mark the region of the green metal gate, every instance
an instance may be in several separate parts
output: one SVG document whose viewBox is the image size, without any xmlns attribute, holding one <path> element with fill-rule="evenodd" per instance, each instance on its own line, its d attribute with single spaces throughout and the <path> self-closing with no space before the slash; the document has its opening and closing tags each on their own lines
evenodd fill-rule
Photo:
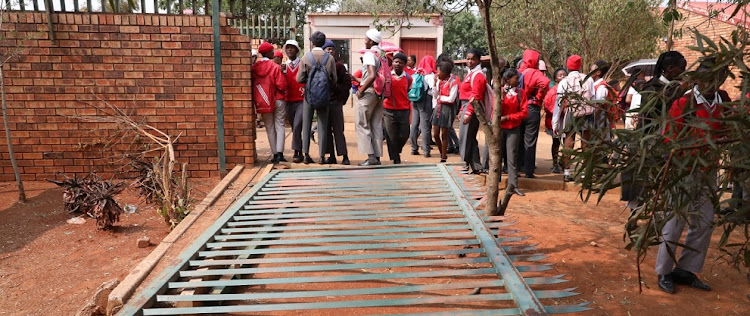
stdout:
<svg viewBox="0 0 750 316">
<path fill-rule="evenodd" d="M 274 170 L 225 213 L 181 254 L 174 265 L 167 269 L 127 303 L 119 314 L 166 315 L 241 313 L 284 314 L 336 313 L 343 315 L 377 314 L 452 315 L 538 315 L 584 311 L 584 305 L 550 305 L 550 300 L 576 295 L 571 289 L 555 289 L 555 284 L 563 282 L 562 276 L 547 276 L 550 265 L 535 263 L 545 257 L 534 252 L 534 246 L 522 243 L 525 238 L 515 236 L 507 219 L 482 217 L 475 209 L 479 193 L 469 177 L 460 174 L 458 167 L 442 165 L 405 165 L 373 168 Z"/>
</svg>

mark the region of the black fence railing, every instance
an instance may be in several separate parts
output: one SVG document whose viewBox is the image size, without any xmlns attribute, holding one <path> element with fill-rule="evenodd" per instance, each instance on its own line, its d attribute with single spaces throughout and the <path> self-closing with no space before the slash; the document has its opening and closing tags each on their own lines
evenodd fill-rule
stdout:
<svg viewBox="0 0 750 316">
<path fill-rule="evenodd" d="M 47 11 L 47 8 L 51 8 L 50 12 L 82 12 L 131 13 L 168 14 L 197 15 L 206 15 L 211 14 L 211 0 L 4 0 L 0 5 L 5 9 L 10 7 L 9 11 Z M 222 12 L 227 12 L 236 17 L 248 17 L 248 11 L 247 0 L 221 0 Z"/>
</svg>

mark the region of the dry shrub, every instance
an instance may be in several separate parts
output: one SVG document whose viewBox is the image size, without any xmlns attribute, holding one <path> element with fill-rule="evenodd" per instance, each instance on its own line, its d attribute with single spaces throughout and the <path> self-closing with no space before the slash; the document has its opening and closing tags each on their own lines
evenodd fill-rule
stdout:
<svg viewBox="0 0 750 316">
<path fill-rule="evenodd" d="M 96 219 L 98 229 L 110 229 L 115 223 L 119 221 L 119 217 L 123 210 L 121 206 L 115 201 L 115 196 L 121 193 L 124 189 L 124 182 L 114 182 L 110 180 L 106 180 L 94 173 L 91 173 L 80 180 L 76 175 L 72 178 L 63 175 L 66 179 L 62 181 L 51 180 L 47 180 L 65 189 L 63 193 L 63 200 L 65 208 L 69 213 L 78 213 L 85 214 L 92 218 Z"/>
</svg>

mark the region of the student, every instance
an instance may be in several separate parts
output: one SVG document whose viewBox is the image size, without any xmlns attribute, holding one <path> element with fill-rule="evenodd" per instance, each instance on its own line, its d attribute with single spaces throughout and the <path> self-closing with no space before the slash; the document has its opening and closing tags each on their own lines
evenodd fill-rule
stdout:
<svg viewBox="0 0 750 316">
<path fill-rule="evenodd" d="M 383 108 L 381 95 L 375 89 L 374 85 L 380 69 L 383 66 L 378 55 L 372 51 L 380 51 L 379 55 L 383 54 L 378 45 L 382 40 L 382 34 L 376 29 L 371 29 L 366 32 L 365 45 L 367 50 L 363 57 L 363 65 L 365 68 L 360 86 L 356 94 L 358 99 L 355 117 L 355 129 L 357 136 L 358 144 L 358 148 L 361 153 L 368 156 L 367 160 L 359 164 L 360 166 L 380 165 L 380 157 L 382 156 L 383 138 Z"/>
<path fill-rule="evenodd" d="M 386 98 L 383 103 L 384 111 L 384 122 L 386 130 L 386 137 L 389 155 L 394 164 L 401 164 L 400 154 L 409 137 L 409 118 L 411 105 L 408 96 L 408 92 L 411 86 L 412 79 L 404 70 L 407 60 L 407 56 L 401 53 L 396 53 L 393 58 L 393 69 L 391 73 L 392 79 L 392 94 L 390 98 Z"/>
<path fill-rule="evenodd" d="M 328 119 L 329 127 L 327 133 L 329 142 L 327 148 L 329 156 L 328 160 L 326 160 L 326 164 L 337 164 L 336 153 L 344 158 L 342 160 L 342 165 L 350 165 L 346 140 L 344 133 L 344 121 L 343 106 L 349 98 L 349 92 L 351 77 L 348 73 L 345 65 L 340 61 L 336 59 L 337 82 L 332 95 Z M 331 40 L 326 40 L 323 49 L 335 59 L 336 48 L 334 44 Z"/>
<path fill-rule="evenodd" d="M 551 151 L 553 163 L 552 173 L 558 174 L 561 173 L 561 166 L 558 161 L 559 149 L 561 144 L 560 137 L 552 133 L 552 118 L 555 106 L 555 102 L 557 94 L 557 86 L 567 75 L 567 71 L 563 68 L 557 68 L 554 73 L 554 78 L 555 85 L 551 88 L 550 88 L 545 97 L 543 102 L 545 114 L 545 123 L 546 133 L 552 137 L 553 143 L 552 141 Z"/>
<path fill-rule="evenodd" d="M 260 113 L 264 122 L 271 151 L 273 155 L 272 163 L 277 163 L 281 161 L 286 161 L 283 155 L 285 136 L 285 107 L 284 95 L 287 89 L 287 84 L 280 66 L 272 61 L 274 46 L 267 42 L 263 42 L 258 49 L 259 54 L 264 56 L 252 66 L 251 74 L 254 85 L 253 90 L 253 94 L 257 112 Z"/>
<path fill-rule="evenodd" d="M 700 171 L 694 171 L 682 180 L 686 183 L 697 184 L 702 188 L 683 215 L 676 214 L 664 226 L 661 231 L 662 239 L 657 256 L 655 269 L 658 275 L 658 285 L 663 292 L 674 294 L 674 283 L 686 285 L 709 292 L 712 288 L 700 280 L 695 274 L 702 271 L 710 241 L 713 227 L 714 207 L 711 201 L 718 189 L 716 185 L 716 174 L 707 174 Z M 726 78 L 725 73 L 712 80 L 696 77 L 694 86 L 685 94 L 674 102 L 667 114 L 669 118 L 664 133 L 668 141 L 688 141 L 692 141 L 696 144 L 706 143 L 706 137 L 715 140 L 720 138 L 722 124 L 717 120 L 730 110 L 724 103 L 732 102 L 727 93 L 719 88 Z M 696 70 L 697 74 L 710 72 L 714 68 L 715 58 L 703 61 Z M 689 227 L 681 253 L 675 264 L 676 244 L 680 241 L 686 221 Z M 692 155 L 701 155 L 700 150 L 695 150 Z M 691 121 L 691 126 L 685 126 L 686 119 Z M 686 127 L 694 130 L 687 132 L 683 131 Z M 694 127 L 702 125 L 706 127 Z"/>
<path fill-rule="evenodd" d="M 283 54 L 281 50 L 278 50 L 274 51 L 273 59 L 274 63 L 279 64 L 277 65 L 282 65 L 283 55 Z"/>
<path fill-rule="evenodd" d="M 436 64 L 434 57 L 426 54 L 419 63 L 416 72 L 423 76 L 424 87 L 426 91 L 422 100 L 418 101 L 412 102 L 412 120 L 411 124 L 410 137 L 412 149 L 411 155 L 419 155 L 419 150 L 418 139 L 421 134 L 422 138 L 422 149 L 425 157 L 430 157 L 431 128 L 432 104 L 431 86 L 434 82 L 434 72 Z"/>
<path fill-rule="evenodd" d="M 528 116 L 522 122 L 521 127 L 524 137 L 524 150 L 522 163 L 526 178 L 535 178 L 536 149 L 541 119 L 541 110 L 542 102 L 549 87 L 550 80 L 538 69 L 540 60 L 540 54 L 534 50 L 526 49 L 523 55 L 522 64 L 518 70 L 523 74 L 523 88 L 521 91 L 521 102 L 525 102 L 528 107 Z"/>
<path fill-rule="evenodd" d="M 417 62 L 417 58 L 416 55 L 409 55 L 407 59 L 406 66 L 404 70 L 409 76 L 413 76 L 416 71 L 415 67 Z"/>
<path fill-rule="evenodd" d="M 591 101 L 609 101 L 609 104 L 603 103 L 596 104 L 597 110 L 594 117 L 596 126 L 604 138 L 608 138 L 611 136 L 609 130 L 614 127 L 615 114 L 611 105 L 615 102 L 614 96 L 617 94 L 609 93 L 612 89 L 604 79 L 604 77 L 609 70 L 610 66 L 605 60 L 597 60 L 591 65 L 590 72 L 590 76 L 588 80 L 592 94 Z"/>
<path fill-rule="evenodd" d="M 582 146 L 586 146 L 591 136 L 591 130 L 595 129 L 594 122 L 594 107 L 587 105 L 584 101 L 590 98 L 590 84 L 585 83 L 586 75 L 580 72 L 582 64 L 580 55 L 572 55 L 567 60 L 567 67 L 570 72 L 558 85 L 554 111 L 552 120 L 553 134 L 558 135 L 564 134 L 563 146 L 567 149 L 573 149 L 575 142 L 576 133 L 580 133 Z M 570 182 L 574 180 L 570 169 L 570 159 L 569 155 L 564 155 L 563 160 L 563 164 L 564 182 Z"/>
<path fill-rule="evenodd" d="M 452 124 L 448 130 L 448 138 L 447 153 L 451 154 L 460 154 L 459 147 L 459 140 L 455 129 Z M 436 63 L 440 63 L 446 61 L 456 66 L 454 62 L 448 53 L 443 53 L 438 56 Z M 453 116 L 457 115 L 461 107 L 460 100 L 456 97 L 455 103 L 453 107 L 455 112 Z M 456 80 L 461 81 L 456 75 Z"/>
<path fill-rule="evenodd" d="M 501 150 L 506 152 L 507 159 L 508 185 L 508 191 L 516 194 L 520 196 L 526 195 L 518 189 L 518 169 L 516 156 L 521 136 L 521 122 L 528 114 L 528 104 L 522 101 L 518 89 L 520 75 L 517 70 L 512 68 L 505 71 L 503 75 L 504 89 L 505 95 L 502 102 L 501 116 L 500 120 L 501 128 Z"/>
<path fill-rule="evenodd" d="M 310 40 L 314 48 L 301 59 L 301 64 L 296 78 L 298 83 L 307 83 L 311 71 L 318 62 L 324 67 L 328 81 L 328 91 L 316 91 L 306 90 L 303 105 L 303 116 L 302 139 L 304 160 L 305 165 L 314 162 L 309 154 L 311 128 L 313 116 L 313 112 L 317 113 L 317 127 L 320 132 L 319 139 L 319 163 L 323 165 L 328 142 L 327 133 L 323 132 L 328 130 L 328 106 L 323 106 L 313 109 L 309 102 L 318 100 L 311 100 L 312 96 L 318 96 L 331 95 L 331 91 L 337 82 L 337 77 L 335 63 L 334 59 L 321 48 L 325 43 L 326 37 L 324 33 L 317 31 L 311 35 Z"/>
<path fill-rule="evenodd" d="M 452 129 L 456 111 L 455 108 L 458 95 L 458 88 L 459 82 L 455 75 L 452 75 L 453 63 L 454 62 L 443 60 L 438 65 L 433 92 L 433 99 L 436 106 L 433 112 L 432 120 L 434 140 L 439 150 L 441 158 L 440 163 L 447 162 L 447 158 L 449 139 L 449 130 Z"/>
<path fill-rule="evenodd" d="M 299 163 L 303 161 L 302 147 L 303 111 L 303 95 L 305 84 L 297 82 L 296 78 L 300 67 L 300 61 L 299 56 L 300 48 L 297 40 L 287 40 L 283 47 L 288 59 L 286 63 L 281 66 L 284 72 L 288 88 L 286 95 L 286 111 L 288 120 L 292 128 L 292 143 L 291 147 L 294 152 L 293 159 L 293 163 Z"/>
<path fill-rule="evenodd" d="M 479 123 L 471 103 L 473 101 L 484 102 L 484 98 L 487 82 L 480 63 L 481 53 L 478 49 L 470 49 L 466 56 L 468 62 L 469 72 L 459 86 L 459 96 L 462 106 L 462 110 L 459 118 L 461 122 L 459 133 L 460 150 L 462 160 L 466 165 L 464 169 L 475 174 L 481 173 L 482 167 L 480 159 L 477 137 L 479 127 Z"/>
</svg>

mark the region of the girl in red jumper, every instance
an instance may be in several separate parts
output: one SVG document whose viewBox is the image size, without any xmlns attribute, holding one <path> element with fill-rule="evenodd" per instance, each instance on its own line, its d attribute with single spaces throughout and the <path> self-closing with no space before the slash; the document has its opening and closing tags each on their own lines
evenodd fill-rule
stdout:
<svg viewBox="0 0 750 316">
<path fill-rule="evenodd" d="M 512 68 L 505 71 L 503 75 L 504 88 L 505 96 L 502 102 L 502 111 L 500 120 L 501 126 L 501 150 L 505 150 L 507 155 L 508 191 L 523 196 L 526 195 L 518 189 L 518 174 L 517 157 L 521 135 L 521 123 L 528 115 L 528 104 L 525 102 L 521 102 L 521 97 L 517 88 L 519 84 L 519 79 L 520 75 L 517 70 Z"/>
<path fill-rule="evenodd" d="M 477 139 L 477 135 L 479 127 L 479 123 L 471 103 L 472 101 L 484 102 L 484 97 L 487 81 L 482 69 L 480 62 L 481 54 L 480 50 L 472 49 L 466 55 L 470 71 L 461 83 L 459 87 L 459 96 L 463 110 L 460 119 L 462 122 L 459 129 L 459 134 L 460 152 L 462 160 L 466 163 L 465 170 L 471 169 L 472 173 L 479 174 L 483 168 L 481 164 Z"/>
<path fill-rule="evenodd" d="M 441 157 L 441 162 L 447 162 L 447 149 L 449 141 L 449 129 L 453 128 L 453 123 L 455 119 L 455 108 L 454 110 L 455 101 L 458 96 L 458 81 L 455 76 L 451 74 L 454 66 L 452 62 L 442 61 L 438 66 L 436 74 L 436 89 L 433 89 L 433 95 L 436 106 L 433 112 L 432 120 L 434 140 L 439 150 Z"/>
</svg>

